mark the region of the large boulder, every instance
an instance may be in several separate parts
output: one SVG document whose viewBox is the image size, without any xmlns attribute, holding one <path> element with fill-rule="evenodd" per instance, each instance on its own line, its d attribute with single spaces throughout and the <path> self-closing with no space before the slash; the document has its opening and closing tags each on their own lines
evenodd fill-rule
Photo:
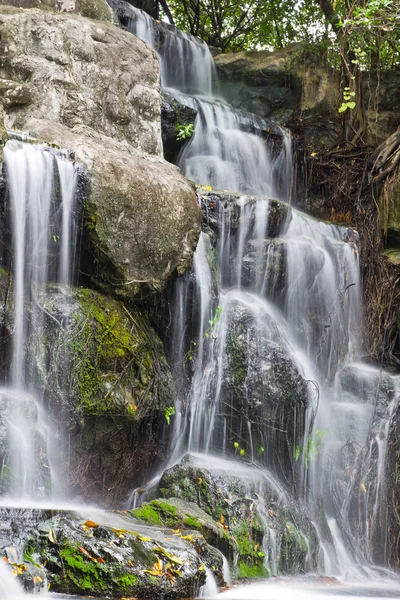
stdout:
<svg viewBox="0 0 400 600">
<path fill-rule="evenodd" d="M 10 7 L 0 8 L 0 102 L 4 107 L 6 125 L 11 128 L 27 130 L 37 137 L 59 147 L 71 150 L 78 164 L 84 168 L 79 189 L 80 202 L 84 202 L 83 271 L 109 292 L 131 298 L 144 287 L 159 290 L 173 274 L 182 272 L 190 267 L 199 232 L 200 213 L 194 191 L 176 169 L 162 159 L 161 124 L 161 101 L 159 87 L 159 69 L 156 54 L 137 37 L 110 24 L 92 21 L 73 14 L 55 14 L 35 9 L 24 11 Z"/>
<path fill-rule="evenodd" d="M 34 9 L 27 11 L 0 7 L 0 99 L 5 107 L 7 127 L 25 130 L 27 121 L 32 118 L 51 120 L 81 132 L 89 129 L 129 144 L 145 152 L 158 155 L 162 154 L 160 119 L 159 69 L 155 53 L 138 38 L 109 24 L 96 22 L 71 14 L 54 14 Z"/>
<path fill-rule="evenodd" d="M 45 120 L 34 120 L 28 123 L 29 129 L 37 136 L 73 150 L 77 162 L 85 167 L 86 176 L 81 195 L 83 203 L 84 229 L 82 268 L 83 274 L 113 294 L 125 297 L 134 297 L 143 287 L 159 291 L 174 273 L 181 274 L 191 266 L 194 252 L 200 232 L 200 211 L 194 191 L 187 181 L 181 176 L 177 168 L 158 157 L 142 153 L 132 148 L 128 152 L 122 144 L 107 138 L 93 138 L 73 132 L 65 127 Z"/>
<path fill-rule="evenodd" d="M 238 577 L 243 579 L 270 575 L 303 573 L 322 565 L 318 537 L 312 524 L 298 503 L 293 501 L 267 471 L 262 471 L 247 464 L 245 460 L 235 462 L 213 457 L 187 455 L 180 463 L 165 471 L 159 483 L 158 493 L 177 509 L 175 515 L 180 517 L 179 526 L 200 530 L 209 542 L 224 552 L 234 566 Z M 162 502 L 156 501 L 138 509 L 144 517 L 150 506 Z M 192 505 L 196 505 L 201 509 L 196 512 Z M 174 497 L 180 499 L 177 505 L 173 500 Z"/>
<path fill-rule="evenodd" d="M 21 558 L 18 563 L 10 566 L 10 571 L 29 591 L 40 590 L 46 579 L 51 591 L 82 596 L 109 598 L 133 597 L 161 599 L 168 598 L 172 600 L 187 597 L 197 597 L 206 579 L 205 556 L 208 546 L 203 539 L 196 542 L 181 537 L 159 528 L 148 527 L 126 514 L 107 513 L 102 511 L 71 512 L 36 509 L 0 509 L 0 550 L 6 557 L 10 556 L 9 563 L 15 563 L 16 549 Z"/>
<path fill-rule="evenodd" d="M 9 6 L 16 7 L 20 9 L 24 9 L 39 8 L 51 12 L 72 12 L 91 19 L 108 22 L 112 22 L 112 12 L 106 0 L 20 0 L 0 0 L 0 6 Z"/>
<path fill-rule="evenodd" d="M 307 56 L 307 52 L 297 43 L 272 52 L 264 50 L 259 52 L 240 52 L 228 54 L 220 54 L 214 58 L 222 78 L 222 88 L 226 96 L 236 108 L 251 111 L 263 117 L 272 117 L 281 121 L 298 116 L 302 111 L 307 114 L 330 110 L 333 106 L 336 98 L 335 80 L 325 67 L 320 67 L 315 57 Z"/>
<path fill-rule="evenodd" d="M 122 504 L 133 487 L 164 458 L 167 448 L 167 424 L 164 414 L 167 408 L 174 406 L 174 391 L 172 377 L 163 352 L 162 344 L 152 329 L 144 312 L 137 309 L 127 309 L 122 303 L 92 290 L 53 285 L 37 291 L 30 319 L 33 325 L 29 339 L 28 356 L 34 357 L 29 366 L 31 380 L 41 392 L 60 440 L 59 461 L 64 467 L 69 459 L 69 485 L 73 494 L 108 504 Z M 69 437 L 69 450 L 61 448 L 62 434 L 67 430 Z"/>
</svg>

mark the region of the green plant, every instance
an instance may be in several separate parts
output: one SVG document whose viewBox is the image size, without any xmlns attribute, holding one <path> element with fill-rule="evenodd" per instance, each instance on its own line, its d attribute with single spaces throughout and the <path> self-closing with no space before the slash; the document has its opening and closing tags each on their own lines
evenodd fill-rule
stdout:
<svg viewBox="0 0 400 600">
<path fill-rule="evenodd" d="M 175 407 L 170 406 L 165 409 L 164 414 L 166 420 L 168 425 L 170 425 L 170 419 L 175 413 Z"/>
<path fill-rule="evenodd" d="M 318 455 L 323 443 L 323 439 L 327 434 L 327 430 L 321 430 L 317 429 L 315 433 L 315 439 L 311 435 L 307 441 L 304 445 L 296 445 L 294 452 L 294 458 L 296 462 L 303 456 L 304 463 L 307 470 L 308 469 L 310 460 Z"/>
<path fill-rule="evenodd" d="M 194 133 L 194 128 L 193 124 L 184 125 L 178 124 L 176 127 L 177 134 L 176 135 L 176 140 L 178 141 L 185 140 L 191 138 Z"/>
<path fill-rule="evenodd" d="M 205 332 L 204 337 L 206 339 L 210 338 L 210 333 L 214 333 L 222 311 L 222 306 L 220 305 L 219 304 L 214 315 L 208 322 L 210 326 L 210 328 Z"/>
<path fill-rule="evenodd" d="M 216 310 L 215 314 L 209 321 L 210 327 L 205 331 L 204 335 L 204 339 L 209 339 L 211 334 L 215 333 L 215 329 L 220 317 L 222 310 L 222 306 L 219 305 Z M 193 361 L 196 349 L 197 349 L 197 342 L 191 339 L 190 343 L 189 348 L 185 355 L 185 361 L 189 361 L 189 362 Z"/>
<path fill-rule="evenodd" d="M 196 349 L 197 343 L 193 340 L 191 340 L 190 343 L 189 349 L 185 355 L 185 360 L 188 361 L 192 361 L 194 357 L 194 354 Z"/>
<path fill-rule="evenodd" d="M 356 101 L 350 99 L 356 96 L 355 91 L 350 91 L 350 87 L 346 87 L 344 88 L 343 97 L 344 100 L 338 110 L 339 114 L 345 112 L 348 108 L 350 109 L 354 109 L 356 105 Z"/>
</svg>

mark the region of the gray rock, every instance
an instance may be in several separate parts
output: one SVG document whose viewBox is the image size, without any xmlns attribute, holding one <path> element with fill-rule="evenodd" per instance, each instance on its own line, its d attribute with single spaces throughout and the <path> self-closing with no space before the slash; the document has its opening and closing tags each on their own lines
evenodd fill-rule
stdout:
<svg viewBox="0 0 400 600">
<path fill-rule="evenodd" d="M 0 0 L 0 6 L 5 5 L 24 9 L 39 8 L 47 11 L 59 13 L 60 12 L 72 12 L 88 18 L 107 22 L 111 22 L 112 18 L 112 11 L 105 0 Z"/>
<path fill-rule="evenodd" d="M 254 196 L 247 196 L 241 194 L 215 190 L 209 191 L 200 187 L 197 190 L 197 195 L 203 211 L 203 219 L 204 225 L 218 234 L 220 225 L 219 211 L 221 206 L 225 208 L 230 207 L 230 229 L 233 233 L 239 228 L 241 209 L 244 203 L 253 205 L 261 198 Z M 282 233 L 284 226 L 290 222 L 291 216 L 291 209 L 289 205 L 274 199 L 269 199 L 269 213 L 266 237 L 271 238 L 277 238 Z M 254 211 L 250 218 L 254 220 L 248 223 L 248 229 L 251 230 L 256 217 Z"/>
<path fill-rule="evenodd" d="M 75 133 L 63 126 L 42 120 L 27 123 L 30 130 L 37 136 L 74 151 L 77 162 L 85 167 L 89 182 L 89 187 L 84 205 L 85 231 L 84 245 L 86 253 L 82 270 L 110 293 L 123 297 L 133 297 L 143 288 L 160 290 L 174 273 L 181 274 L 190 267 L 200 231 L 200 211 L 194 191 L 187 181 L 181 176 L 177 168 L 158 157 L 143 154 L 107 138 L 94 138 Z"/>
<path fill-rule="evenodd" d="M 16 575 L 23 581 L 25 572 L 32 573 L 32 563 L 44 580 L 44 573 L 53 592 L 95 597 L 132 597 L 178 600 L 183 597 L 197 597 L 201 586 L 205 581 L 205 572 L 200 549 L 194 544 L 159 528 L 145 526 L 127 514 L 108 513 L 103 511 L 86 511 L 82 512 L 14 509 L 0 509 L 0 529 L 3 536 L 3 553 L 11 546 L 20 548 L 22 571 Z"/>
<path fill-rule="evenodd" d="M 159 493 L 168 499 L 168 503 L 172 503 L 172 497 L 182 498 L 190 508 L 194 502 L 213 519 L 224 532 L 224 537 L 211 542 L 223 551 L 237 568 L 238 578 L 248 578 L 264 576 L 268 574 L 295 574 L 315 569 L 321 561 L 317 534 L 312 524 L 298 503 L 289 498 L 264 472 L 248 464 L 209 458 L 204 460 L 202 465 L 201 458 L 186 455 L 180 463 L 164 472 L 159 485 Z M 205 517 L 199 517 L 200 521 L 206 522 Z M 268 558 L 264 553 L 268 549 Z M 204 467 L 204 461 L 208 466 Z"/>
<path fill-rule="evenodd" d="M 186 126 L 194 123 L 197 113 L 195 110 L 180 103 L 167 93 L 163 92 L 162 99 L 161 119 L 162 133 L 162 138 L 165 158 L 170 162 L 176 164 L 179 153 L 187 140 L 177 140 L 178 126 Z"/>
<path fill-rule="evenodd" d="M 53 14 L 35 9 L 27 11 L 0 7 L 0 65 L 1 69 L 0 96 L 6 110 L 6 123 L 9 128 L 25 129 L 27 121 L 32 118 L 52 120 L 80 132 L 90 129 L 102 134 L 127 143 L 147 153 L 160 155 L 162 151 L 160 121 L 161 100 L 159 90 L 159 69 L 155 53 L 138 38 L 109 24 L 96 22 L 71 14 Z"/>
</svg>

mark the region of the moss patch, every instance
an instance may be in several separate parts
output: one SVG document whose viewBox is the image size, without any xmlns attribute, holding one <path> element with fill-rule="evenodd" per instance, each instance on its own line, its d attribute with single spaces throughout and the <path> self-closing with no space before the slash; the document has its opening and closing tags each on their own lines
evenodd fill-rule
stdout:
<svg viewBox="0 0 400 600">
<path fill-rule="evenodd" d="M 157 525 L 163 525 L 168 527 L 175 528 L 182 525 L 182 521 L 176 508 L 164 501 L 159 500 L 155 500 L 132 511 L 132 515 L 150 524 Z"/>
</svg>

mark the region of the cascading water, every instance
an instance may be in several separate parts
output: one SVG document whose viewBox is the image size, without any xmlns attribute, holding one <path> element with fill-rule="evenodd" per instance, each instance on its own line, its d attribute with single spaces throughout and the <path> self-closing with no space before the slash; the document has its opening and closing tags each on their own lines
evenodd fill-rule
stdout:
<svg viewBox="0 0 400 600">
<path fill-rule="evenodd" d="M 45 360 L 45 334 L 43 320 L 45 310 L 38 301 L 38 292 L 46 288 L 49 282 L 68 284 L 71 277 L 71 250 L 74 246 L 72 217 L 75 187 L 75 167 L 67 158 L 53 153 L 42 145 L 11 140 L 6 145 L 4 153 L 11 217 L 11 233 L 13 252 L 13 289 L 9 292 L 13 298 L 13 347 L 9 383 L 0 390 L 0 400 L 2 416 L 1 447 L 1 474 L 0 481 L 1 493 L 11 498 L 32 498 L 57 494 L 57 465 L 61 445 L 60 432 L 55 433 L 45 408 L 44 398 L 35 386 L 35 374 L 39 364 Z"/>
<path fill-rule="evenodd" d="M 219 92 L 215 65 L 208 48 L 205 43 L 174 28 L 159 24 L 142 11 L 134 8 L 135 18 L 128 21 L 128 28 L 157 50 L 160 58 L 162 88 L 176 98 L 179 102 L 196 110 L 197 114 L 194 125 L 194 134 L 189 143 L 185 145 L 179 158 L 178 163 L 184 174 L 198 184 L 250 194 L 256 194 L 286 198 L 289 192 L 291 178 L 282 177 L 282 163 L 286 165 L 285 174 L 291 175 L 291 146 L 287 142 L 287 135 L 280 131 L 280 152 L 276 151 L 275 144 L 270 145 L 261 137 L 251 132 L 259 127 L 255 116 L 236 111 L 224 101 Z M 279 154 L 279 160 L 276 160 L 275 154 Z"/>
<path fill-rule="evenodd" d="M 174 293 L 171 330 L 171 353 L 178 395 L 170 465 L 176 463 L 185 452 L 195 453 L 195 461 L 210 470 L 215 469 L 213 454 L 240 459 L 261 466 L 268 480 L 303 499 L 316 526 L 325 558 L 325 573 L 364 576 L 371 561 L 367 549 L 360 548 L 360 540 L 348 526 L 356 459 L 369 437 L 382 378 L 371 376 L 371 367 L 359 364 L 362 351 L 362 310 L 357 235 L 341 227 L 321 223 L 284 205 L 264 198 L 200 192 L 206 223 L 195 255 L 193 274 L 178 281 Z M 272 153 L 262 137 L 249 132 L 247 116 L 231 109 L 220 97 L 212 58 L 203 42 L 155 21 L 137 9 L 127 27 L 159 52 L 163 88 L 182 103 L 197 110 L 194 135 L 181 152 L 178 163 L 187 176 L 203 186 L 290 201 L 292 168 L 290 135 L 281 130 L 282 142 Z M 269 530 L 267 514 L 263 520 L 266 533 L 264 545 L 266 568 L 273 573 L 280 542 L 274 530 Z M 379 449 L 378 478 L 374 491 L 376 497 L 384 479 L 382 434 L 373 436 Z M 255 490 L 253 473 L 248 488 L 263 515 L 262 489 Z M 384 407 L 379 431 L 387 431 L 388 416 L 386 409 L 393 397 L 382 399 Z M 277 496 L 286 503 L 286 493 Z"/>
</svg>

